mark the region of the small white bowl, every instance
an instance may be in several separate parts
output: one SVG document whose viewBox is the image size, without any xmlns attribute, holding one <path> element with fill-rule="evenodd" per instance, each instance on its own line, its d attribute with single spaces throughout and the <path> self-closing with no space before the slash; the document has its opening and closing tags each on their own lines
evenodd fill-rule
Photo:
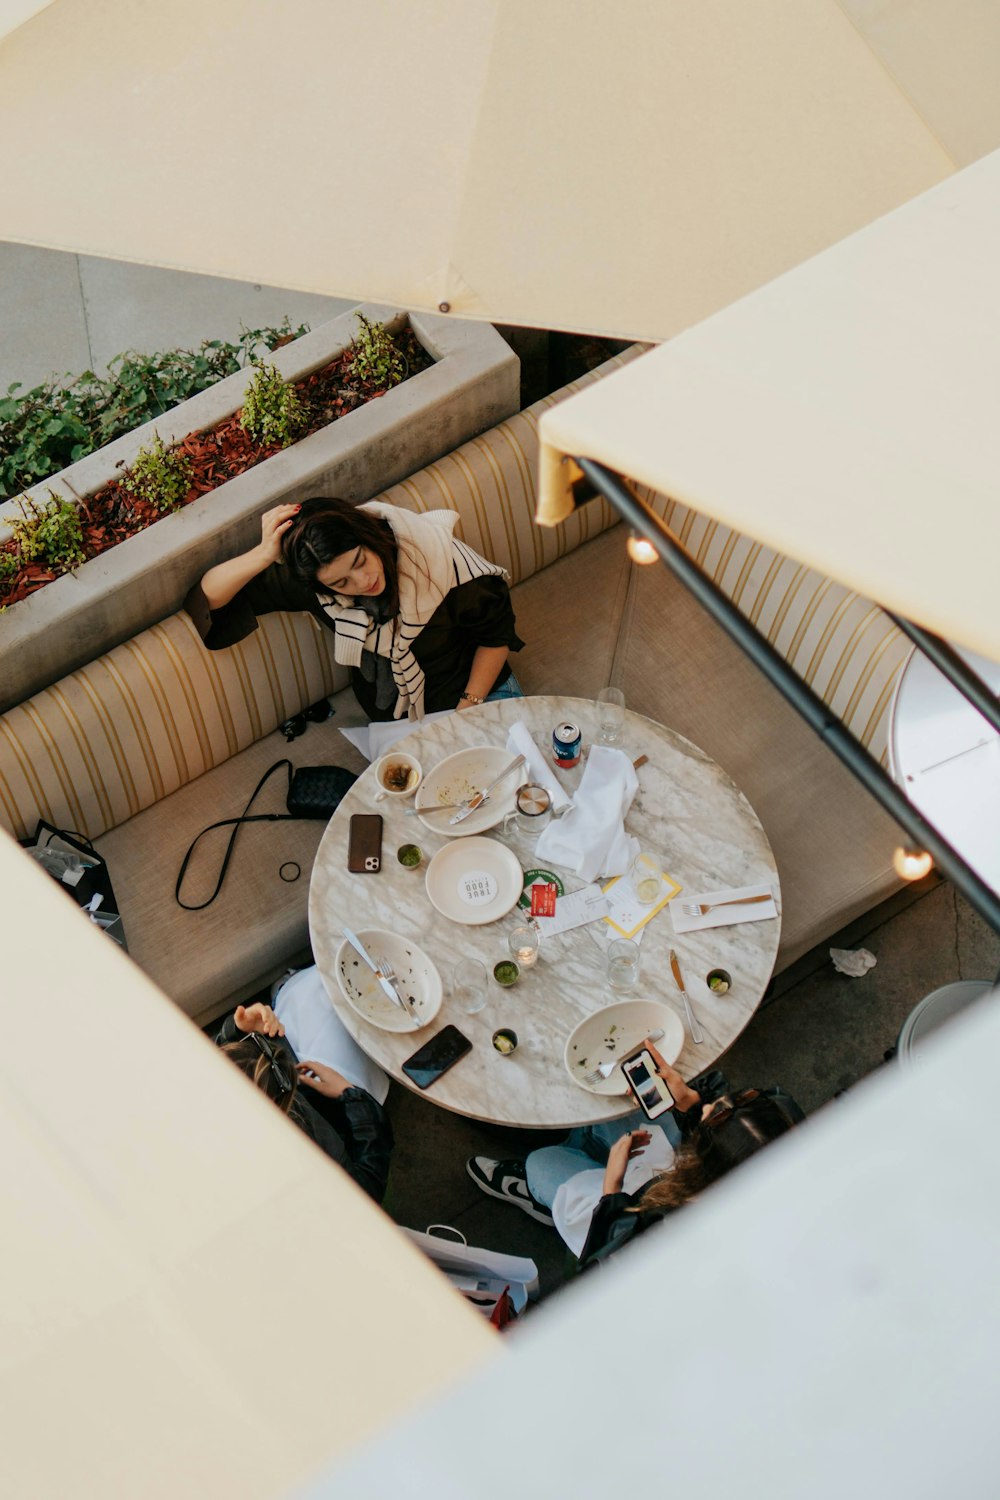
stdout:
<svg viewBox="0 0 1000 1500">
<path fill-rule="evenodd" d="M 380 788 L 375 800 L 380 800 L 385 797 L 402 798 L 412 796 L 420 785 L 422 778 L 422 768 L 419 761 L 414 756 L 400 752 L 390 752 L 380 758 L 375 767 L 376 779 Z M 409 774 L 408 780 L 405 787 L 398 789 L 387 785 L 384 778 L 387 771 L 392 767 L 407 767 Z"/>
</svg>

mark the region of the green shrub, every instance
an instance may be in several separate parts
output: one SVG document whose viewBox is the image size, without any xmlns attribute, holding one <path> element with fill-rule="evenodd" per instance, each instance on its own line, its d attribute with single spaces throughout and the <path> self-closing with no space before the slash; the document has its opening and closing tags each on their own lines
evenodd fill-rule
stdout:
<svg viewBox="0 0 1000 1500">
<path fill-rule="evenodd" d="M 197 350 L 174 350 L 146 355 L 128 351 L 111 360 L 108 375 L 104 380 L 90 371 L 41 384 L 20 395 L 22 384 L 15 381 L 0 400 L 0 497 L 16 495 L 100 447 L 252 363 L 259 344 L 273 349 L 308 331 L 306 324 L 293 330 L 287 318 L 281 326 L 243 331 L 237 344 L 218 340 L 204 341 Z"/>
<path fill-rule="evenodd" d="M 86 561 L 80 512 L 74 503 L 49 491 L 50 500 L 41 505 L 26 495 L 20 503 L 21 517 L 10 522 L 10 531 L 17 548 L 15 552 L 0 555 L 11 560 L 2 565 L 7 577 L 11 576 L 24 563 L 41 560 L 55 573 L 64 573 Z"/>
<path fill-rule="evenodd" d="M 175 510 L 182 504 L 190 488 L 192 468 L 190 460 L 178 450 L 166 450 L 158 434 L 154 433 L 153 442 L 146 448 L 141 449 L 131 467 L 126 470 L 120 481 L 121 486 L 129 495 L 147 502 L 163 513 Z"/>
<path fill-rule="evenodd" d="M 402 381 L 407 373 L 405 359 L 383 324 L 370 322 L 363 313 L 356 313 L 360 328 L 352 343 L 354 370 L 359 379 L 380 389 L 387 390 Z"/>
<path fill-rule="evenodd" d="M 241 424 L 253 440 L 261 446 L 277 444 L 285 448 L 295 441 L 307 424 L 307 414 L 293 385 L 285 381 L 273 365 L 259 364 L 247 389 L 240 418 Z"/>
</svg>

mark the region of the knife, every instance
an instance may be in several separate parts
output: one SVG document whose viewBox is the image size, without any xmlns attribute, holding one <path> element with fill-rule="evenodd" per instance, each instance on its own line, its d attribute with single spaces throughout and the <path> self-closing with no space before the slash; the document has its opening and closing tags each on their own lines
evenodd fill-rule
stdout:
<svg viewBox="0 0 1000 1500">
<path fill-rule="evenodd" d="M 389 998 L 406 1013 L 410 1014 L 403 1000 L 391 982 L 382 977 L 379 967 L 372 959 L 357 936 L 346 927 L 342 930 L 348 941 L 373 971 L 382 989 Z"/>
<path fill-rule="evenodd" d="M 697 1045 L 704 1043 L 704 1036 L 695 1018 L 691 1004 L 687 995 L 682 976 L 678 959 L 675 952 L 672 948 L 669 952 L 670 966 L 675 982 L 684 1002 L 684 1006 L 692 1041 Z"/>
<path fill-rule="evenodd" d="M 462 821 L 483 805 L 497 785 L 514 771 L 524 764 L 525 759 L 524 755 L 520 755 L 482 791 L 475 793 L 461 809 L 447 821 L 450 826 L 454 826 Z"/>
</svg>

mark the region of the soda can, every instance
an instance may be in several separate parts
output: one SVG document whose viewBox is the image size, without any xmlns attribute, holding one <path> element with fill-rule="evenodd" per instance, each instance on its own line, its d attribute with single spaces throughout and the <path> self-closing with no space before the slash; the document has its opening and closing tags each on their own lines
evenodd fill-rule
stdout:
<svg viewBox="0 0 1000 1500">
<path fill-rule="evenodd" d="M 552 739 L 554 760 L 557 765 L 563 768 L 570 768 L 576 766 L 581 758 L 582 734 L 580 727 L 570 722 L 565 722 L 558 725 L 553 732 Z"/>
</svg>

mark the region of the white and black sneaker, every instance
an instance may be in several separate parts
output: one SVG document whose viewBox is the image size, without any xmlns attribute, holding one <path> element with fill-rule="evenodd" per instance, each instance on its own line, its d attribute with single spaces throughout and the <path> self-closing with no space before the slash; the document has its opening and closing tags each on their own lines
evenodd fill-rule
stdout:
<svg viewBox="0 0 1000 1500">
<path fill-rule="evenodd" d="M 467 1172 L 480 1189 L 490 1196 L 515 1205 L 539 1222 L 553 1227 L 554 1222 L 551 1210 L 533 1198 L 527 1185 L 525 1161 L 521 1160 L 497 1161 L 480 1155 L 467 1159 Z"/>
</svg>

